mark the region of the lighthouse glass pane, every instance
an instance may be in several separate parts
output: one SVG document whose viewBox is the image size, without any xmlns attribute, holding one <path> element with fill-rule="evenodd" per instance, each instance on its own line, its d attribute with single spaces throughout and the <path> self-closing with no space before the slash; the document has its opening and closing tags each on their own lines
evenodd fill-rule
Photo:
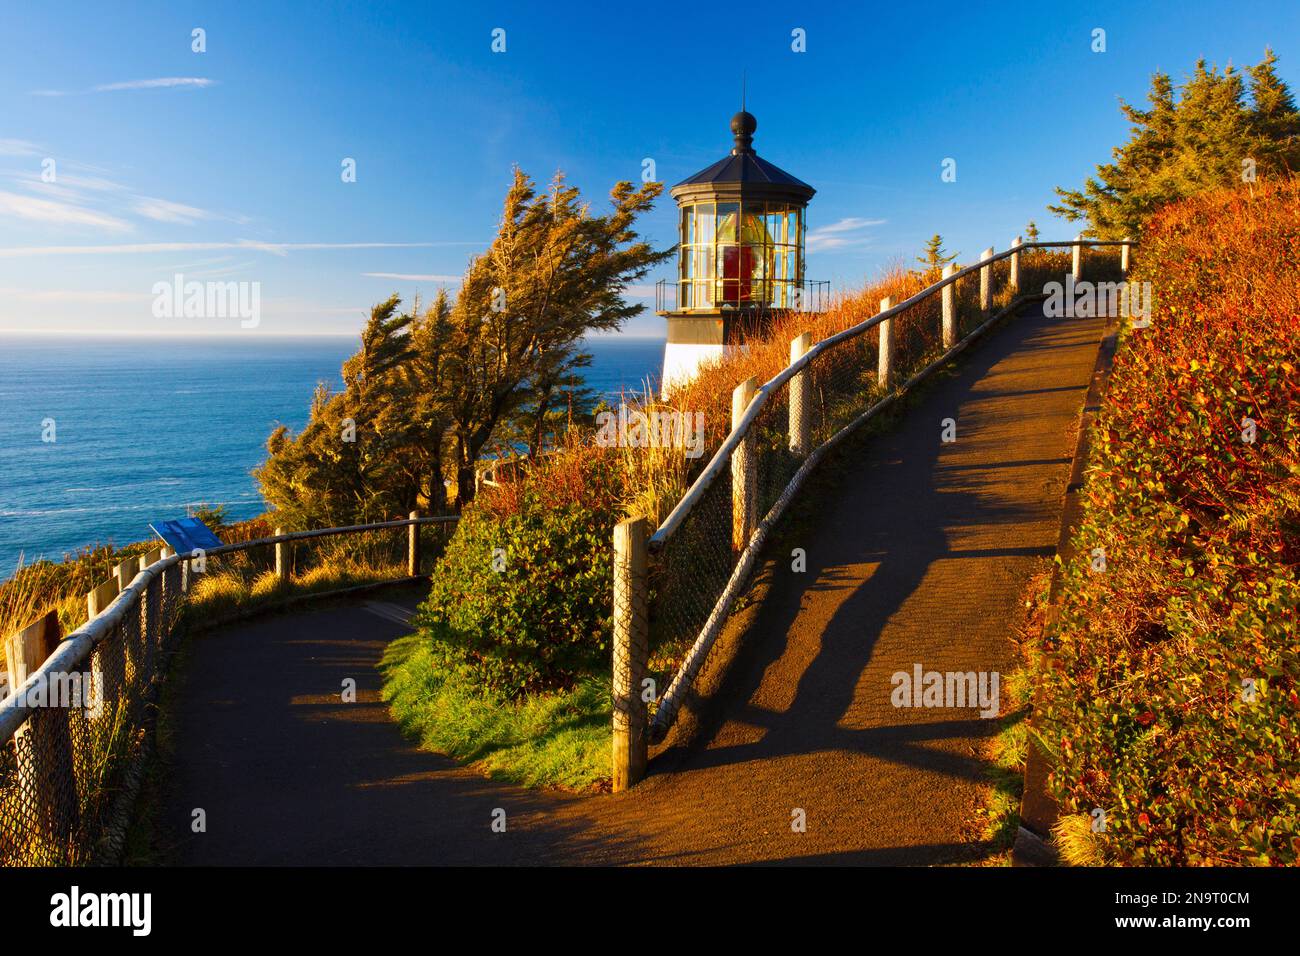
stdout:
<svg viewBox="0 0 1300 956">
<path fill-rule="evenodd" d="M 719 203 L 716 208 L 716 238 L 719 243 L 733 243 L 737 241 L 737 234 L 739 214 L 739 203 Z"/>
<path fill-rule="evenodd" d="M 711 244 L 714 240 L 714 222 L 715 208 L 713 203 L 703 203 L 695 205 L 695 235 L 694 242 L 702 244 Z"/>
<path fill-rule="evenodd" d="M 784 235 L 785 211 L 779 206 L 769 206 L 767 217 L 767 229 L 771 242 L 778 244 L 785 242 Z"/>
<path fill-rule="evenodd" d="M 693 207 L 689 207 L 682 208 L 681 217 L 681 225 L 680 234 L 681 242 L 688 245 L 694 242 L 695 231 L 694 226 L 695 219 Z"/>
<path fill-rule="evenodd" d="M 747 244 L 761 244 L 770 240 L 765 221 L 764 207 L 762 203 L 746 203 L 743 208 L 741 241 Z"/>
</svg>

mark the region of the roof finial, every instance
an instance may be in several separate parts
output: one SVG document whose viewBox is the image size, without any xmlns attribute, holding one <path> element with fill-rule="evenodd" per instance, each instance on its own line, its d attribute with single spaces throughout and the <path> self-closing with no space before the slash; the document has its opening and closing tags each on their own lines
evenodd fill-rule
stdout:
<svg viewBox="0 0 1300 956">
<path fill-rule="evenodd" d="M 752 143 L 753 135 L 757 126 L 757 121 L 746 109 L 747 77 L 747 71 L 742 70 L 742 97 L 741 110 L 733 116 L 730 127 L 735 139 L 735 144 L 732 151 L 733 156 L 743 153 L 753 153 Z"/>
</svg>

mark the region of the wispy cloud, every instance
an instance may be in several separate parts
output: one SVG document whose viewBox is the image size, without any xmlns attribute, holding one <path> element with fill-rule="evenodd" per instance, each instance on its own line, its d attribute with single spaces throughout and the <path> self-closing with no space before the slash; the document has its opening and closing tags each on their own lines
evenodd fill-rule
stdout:
<svg viewBox="0 0 1300 956">
<path fill-rule="evenodd" d="M 208 78 L 194 77 L 166 77 L 160 78 L 137 80 L 97 85 L 92 89 L 96 92 L 108 92 L 112 91 L 183 87 L 205 88 L 212 85 L 214 81 Z"/>
<path fill-rule="evenodd" d="M 8 300 L 14 300 L 39 304 L 62 303 L 85 304 L 100 304 L 114 302 L 134 302 L 152 299 L 151 293 L 96 290 L 35 290 L 12 288 L 0 288 L 0 293 Z"/>
<path fill-rule="evenodd" d="M 175 271 L 184 272 L 187 277 L 199 279 L 218 278 L 241 274 L 255 265 L 255 260 L 250 259 L 219 267 L 197 268 L 191 268 L 177 267 Z"/>
<path fill-rule="evenodd" d="M 31 170 L 12 172 L 8 174 L 13 184 L 34 193 L 42 199 L 54 203 L 62 203 L 81 209 L 83 214 L 58 217 L 53 209 L 46 209 L 41 221 L 74 225 L 105 225 L 104 220 L 111 220 L 113 229 L 130 228 L 129 220 L 133 218 L 168 224 L 192 225 L 201 221 L 225 221 L 243 225 L 250 221 L 246 216 L 224 214 L 167 199 L 139 194 L 129 187 L 106 177 L 76 171 L 94 168 L 73 160 L 65 160 L 57 168 L 57 177 L 51 181 Z M 33 154 L 40 155 L 39 147 L 33 147 Z M 8 209 L 11 216 L 18 213 L 13 209 Z M 6 210 L 0 209 L 1 216 Z"/>
<path fill-rule="evenodd" d="M 137 196 L 132 204 L 132 210 L 139 215 L 158 222 L 192 224 L 198 221 L 216 218 L 214 214 L 196 207 L 163 199 L 143 196 Z"/>
<path fill-rule="evenodd" d="M 40 151 L 37 145 L 26 140 L 7 138 L 0 138 L 0 156 L 28 156 L 39 155 Z"/>
<path fill-rule="evenodd" d="M 813 251 L 853 247 L 865 244 L 869 238 L 861 233 L 872 227 L 884 224 L 886 220 L 855 217 L 845 217 L 834 223 L 808 231 L 806 241 L 808 250 Z"/>
<path fill-rule="evenodd" d="M 14 247 L 0 247 L 0 258 L 11 258 L 66 255 L 122 255 L 219 250 L 256 250 L 280 256 L 296 251 L 373 249 L 386 248 L 422 248 L 440 245 L 459 245 L 468 243 L 403 242 L 311 243 L 276 243 L 251 240 L 238 240 L 231 242 L 165 242 L 117 244 Z"/>
<path fill-rule="evenodd" d="M 0 190 L 0 217 L 8 216 L 49 225 L 87 227 L 119 232 L 132 229 L 130 222 L 111 215 L 93 210 L 68 202 L 27 196 Z"/>
<path fill-rule="evenodd" d="M 67 188 L 100 193 L 114 193 L 130 191 L 126 186 L 103 177 L 72 174 L 70 175 L 61 171 L 58 176 L 58 183 Z M 45 184 L 32 182 L 38 187 Z"/>
<path fill-rule="evenodd" d="M 53 97 L 82 94 L 169 88 L 205 88 L 215 84 L 213 79 L 202 77 L 162 77 L 101 84 L 79 91 L 68 91 L 48 89 L 30 91 L 30 95 Z"/>
<path fill-rule="evenodd" d="M 428 281 L 458 284 L 463 281 L 462 276 L 430 274 L 416 274 L 381 272 L 367 272 L 361 274 L 366 277 L 389 279 L 405 281 Z"/>
</svg>

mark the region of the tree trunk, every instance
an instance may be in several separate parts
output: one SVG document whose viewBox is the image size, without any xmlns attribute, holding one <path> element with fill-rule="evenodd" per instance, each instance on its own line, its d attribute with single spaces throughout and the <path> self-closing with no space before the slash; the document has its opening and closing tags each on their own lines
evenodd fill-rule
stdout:
<svg viewBox="0 0 1300 956">
<path fill-rule="evenodd" d="M 460 510 L 475 498 L 475 469 L 472 464 L 468 466 L 460 465 L 457 471 L 457 505 Z"/>
<path fill-rule="evenodd" d="M 475 493 L 475 455 L 471 451 L 463 434 L 457 436 L 457 503 L 459 510 L 474 499 Z"/>
<path fill-rule="evenodd" d="M 431 462 L 429 484 L 427 497 L 430 514 L 439 515 L 446 513 L 447 507 L 447 490 L 444 484 L 443 467 L 442 440 L 440 435 L 434 442 L 434 446 L 430 454 Z"/>
</svg>

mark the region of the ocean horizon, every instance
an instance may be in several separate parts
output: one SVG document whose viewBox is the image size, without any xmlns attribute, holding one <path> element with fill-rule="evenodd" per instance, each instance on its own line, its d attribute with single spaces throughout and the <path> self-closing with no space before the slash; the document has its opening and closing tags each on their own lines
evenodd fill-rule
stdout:
<svg viewBox="0 0 1300 956">
<path fill-rule="evenodd" d="M 151 538 L 150 522 L 183 516 L 195 504 L 225 505 L 231 520 L 245 520 L 267 510 L 250 471 L 264 460 L 266 437 L 281 423 L 296 431 L 306 424 L 313 390 L 321 380 L 341 389 L 340 365 L 357 347 L 357 336 L 155 336 L 0 333 L 0 581 L 9 578 L 19 565 L 42 559 L 56 560 L 92 544 L 122 545 Z M 583 343 L 594 358 L 584 377 L 598 395 L 615 401 L 622 392 L 643 391 L 646 380 L 660 376 L 664 338 L 600 335 Z M 52 420 L 54 442 L 44 441 Z"/>
</svg>

